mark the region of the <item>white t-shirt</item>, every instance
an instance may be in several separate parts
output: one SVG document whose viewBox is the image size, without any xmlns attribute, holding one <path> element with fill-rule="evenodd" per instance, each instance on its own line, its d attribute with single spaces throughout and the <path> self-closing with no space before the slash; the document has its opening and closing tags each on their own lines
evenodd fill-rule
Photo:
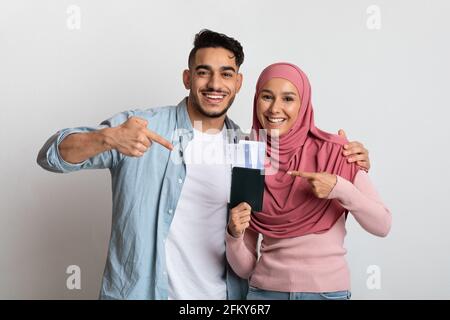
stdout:
<svg viewBox="0 0 450 320">
<path fill-rule="evenodd" d="M 184 151 L 186 167 L 186 176 L 185 180 L 166 242 L 166 258 L 169 286 L 169 299 L 193 299 L 198 300 L 207 299 L 220 300 L 226 298 L 225 265 L 225 236 L 227 221 L 227 205 L 229 197 L 231 178 L 231 166 L 226 164 L 225 151 L 226 138 L 225 129 L 216 134 L 208 134 L 194 129 L 194 135 Z"/>
</svg>

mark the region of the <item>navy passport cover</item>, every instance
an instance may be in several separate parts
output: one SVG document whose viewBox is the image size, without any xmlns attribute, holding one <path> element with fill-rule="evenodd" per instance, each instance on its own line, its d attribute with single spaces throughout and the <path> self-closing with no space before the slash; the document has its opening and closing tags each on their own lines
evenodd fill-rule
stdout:
<svg viewBox="0 0 450 320">
<path fill-rule="evenodd" d="M 232 172 L 232 176 L 230 198 L 230 209 L 233 208 L 242 202 L 247 202 L 251 207 L 253 211 L 262 211 L 262 207 L 264 190 L 264 175 L 262 174 L 262 170 L 249 168 L 233 167 Z"/>
</svg>

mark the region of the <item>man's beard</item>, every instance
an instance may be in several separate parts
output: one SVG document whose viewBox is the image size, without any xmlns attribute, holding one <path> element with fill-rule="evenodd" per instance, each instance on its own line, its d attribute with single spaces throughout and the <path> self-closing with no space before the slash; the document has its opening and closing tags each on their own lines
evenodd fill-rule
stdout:
<svg viewBox="0 0 450 320">
<path fill-rule="evenodd" d="M 231 106 L 234 101 L 235 96 L 231 98 L 226 108 L 225 107 L 222 111 L 216 112 L 207 112 L 207 111 L 203 109 L 198 100 L 194 95 L 191 95 L 192 101 L 192 105 L 195 109 L 197 111 L 201 114 L 206 117 L 213 118 L 218 118 L 222 116 L 227 113 L 228 110 Z"/>
</svg>

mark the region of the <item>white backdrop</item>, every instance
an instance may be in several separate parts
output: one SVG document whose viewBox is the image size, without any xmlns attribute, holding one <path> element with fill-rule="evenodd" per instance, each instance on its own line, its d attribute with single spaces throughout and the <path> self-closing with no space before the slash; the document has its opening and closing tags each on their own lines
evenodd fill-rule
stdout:
<svg viewBox="0 0 450 320">
<path fill-rule="evenodd" d="M 317 126 L 325 130 L 335 132 L 344 127 L 350 139 L 362 141 L 369 149 L 372 162 L 371 176 L 383 198 L 393 213 L 393 227 L 389 236 L 383 240 L 367 233 L 351 218 L 349 222 L 346 244 L 352 276 L 353 299 L 450 299 L 450 221 L 448 151 L 450 132 L 447 123 L 450 114 L 448 101 L 450 65 L 449 58 L 450 2 L 446 0 L 342 0 L 212 1 L 200 0 L 130 1 L 44 0 L 38 1 L 4 0 L 0 7 L 0 299 L 26 298 L 96 299 L 99 291 L 109 237 L 111 213 L 111 193 L 109 171 L 86 171 L 64 175 L 45 172 L 36 163 L 37 152 L 48 137 L 60 128 L 96 124 L 122 110 L 176 104 L 187 93 L 182 84 L 181 77 L 194 36 L 201 28 L 209 28 L 236 37 L 243 45 L 247 57 L 241 69 L 244 75 L 244 84 L 229 115 L 244 128 L 250 128 L 252 98 L 255 81 L 262 68 L 273 62 L 288 61 L 300 65 L 311 79 Z M 81 289 L 70 290 L 66 287 L 67 269 L 72 264 L 81 268 Z"/>
</svg>

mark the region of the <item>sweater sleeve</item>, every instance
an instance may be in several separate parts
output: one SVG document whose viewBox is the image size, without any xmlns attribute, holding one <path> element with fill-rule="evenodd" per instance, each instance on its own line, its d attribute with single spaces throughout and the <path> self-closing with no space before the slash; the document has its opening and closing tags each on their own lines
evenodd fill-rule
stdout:
<svg viewBox="0 0 450 320">
<path fill-rule="evenodd" d="M 354 184 L 338 175 L 337 182 L 335 186 L 328 197 L 330 199 L 337 199 L 344 208 L 350 211 L 360 225 L 368 232 L 377 236 L 384 237 L 390 232 L 392 217 L 390 211 L 383 203 L 368 175 L 364 170 L 359 170 L 355 178 Z"/>
<path fill-rule="evenodd" d="M 247 229 L 241 237 L 236 238 L 229 234 L 227 229 L 226 236 L 226 253 L 227 259 L 230 265 L 236 274 L 240 277 L 244 279 L 248 279 L 253 271 L 255 267 L 257 260 L 257 249 L 258 233 L 251 230 Z"/>
</svg>

